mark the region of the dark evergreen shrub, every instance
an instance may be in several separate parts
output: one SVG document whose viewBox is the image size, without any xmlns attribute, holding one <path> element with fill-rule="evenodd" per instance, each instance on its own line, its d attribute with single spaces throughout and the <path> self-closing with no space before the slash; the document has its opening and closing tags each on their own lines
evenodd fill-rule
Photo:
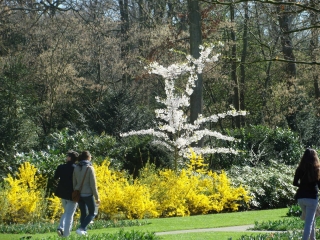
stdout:
<svg viewBox="0 0 320 240">
<path fill-rule="evenodd" d="M 276 161 L 277 163 L 281 163 L 289 165 L 297 165 L 303 152 L 303 148 L 300 142 L 298 135 L 288 129 L 282 129 L 277 127 L 273 129 L 260 125 L 257 126 L 251 126 L 244 128 L 232 130 L 228 130 L 227 134 L 234 137 L 240 141 L 232 142 L 217 142 L 218 146 L 231 147 L 239 151 L 239 155 L 227 154 L 216 154 L 209 157 L 209 160 L 211 169 L 229 169 L 232 165 L 243 166 L 250 166 L 269 165 L 272 160 Z"/>
</svg>

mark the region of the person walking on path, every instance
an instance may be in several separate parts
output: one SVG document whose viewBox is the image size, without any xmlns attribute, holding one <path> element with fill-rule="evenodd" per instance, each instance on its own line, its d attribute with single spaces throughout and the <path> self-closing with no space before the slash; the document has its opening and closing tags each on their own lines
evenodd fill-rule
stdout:
<svg viewBox="0 0 320 240">
<path fill-rule="evenodd" d="M 312 149 L 308 148 L 305 151 L 295 172 L 293 183 L 293 185 L 298 187 L 295 197 L 300 205 L 302 211 L 302 215 L 305 220 L 304 230 L 303 233 L 302 240 L 316 240 L 315 231 L 315 222 L 316 220 L 315 215 L 318 203 L 318 193 L 320 185 L 320 165 L 318 156 L 316 151 Z"/>
<path fill-rule="evenodd" d="M 58 181 L 57 187 L 55 191 L 55 195 L 60 198 L 61 198 L 61 202 L 63 207 L 64 212 L 61 216 L 59 226 L 57 230 L 58 235 L 62 237 L 68 237 L 72 229 L 73 217 L 77 207 L 77 203 L 72 201 L 73 183 L 73 172 L 75 167 L 75 163 L 79 154 L 74 151 L 69 151 L 66 156 L 66 163 L 59 165 L 55 171 L 54 179 Z"/>
<path fill-rule="evenodd" d="M 96 178 L 94 169 L 91 162 L 91 155 L 89 151 L 85 151 L 80 154 L 79 158 L 79 162 L 74 171 L 73 176 L 73 186 L 74 190 L 80 190 L 80 198 L 79 203 L 78 201 L 81 216 L 80 217 L 80 227 L 75 231 L 79 235 L 87 235 L 87 227 L 90 222 L 94 219 L 95 215 L 95 206 L 100 204 L 99 194 L 98 194 Z"/>
</svg>

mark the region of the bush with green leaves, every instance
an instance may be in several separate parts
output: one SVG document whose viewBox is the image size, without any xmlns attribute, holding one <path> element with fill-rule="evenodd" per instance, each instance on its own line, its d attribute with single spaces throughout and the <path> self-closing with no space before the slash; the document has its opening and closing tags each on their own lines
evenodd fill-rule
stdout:
<svg viewBox="0 0 320 240">
<path fill-rule="evenodd" d="M 288 211 L 286 215 L 289 217 L 300 217 L 302 212 L 302 211 L 299 205 L 297 204 L 292 204 L 294 205 L 290 205 L 288 208 Z"/>
<path fill-rule="evenodd" d="M 105 239 L 112 240 L 157 240 L 161 239 L 160 237 L 155 235 L 155 233 L 149 232 L 144 232 L 137 230 L 126 231 L 122 229 L 115 233 L 106 233 L 94 234 L 90 234 L 87 236 L 83 236 L 79 237 L 79 236 L 74 234 L 69 236 L 68 239 L 71 240 L 85 239 L 88 240 L 107 240 Z M 57 240 L 61 239 L 61 238 L 55 235 L 56 236 L 52 236 L 45 238 L 40 238 L 43 240 Z M 21 238 L 22 239 L 28 239 L 32 237 L 33 236 L 26 236 Z"/>
<path fill-rule="evenodd" d="M 153 163 L 158 167 L 171 167 L 173 157 L 171 153 L 162 147 L 151 144 L 153 138 L 149 136 L 137 137 L 132 137 L 129 139 L 121 139 L 117 141 L 114 137 L 104 134 L 99 135 L 86 131 L 82 131 L 74 132 L 66 128 L 62 130 L 54 133 L 47 137 L 46 142 L 47 148 L 39 151 L 31 150 L 28 152 L 19 152 L 14 155 L 11 160 L 11 163 L 8 162 L 8 168 L 11 173 L 17 171 L 18 166 L 22 163 L 27 161 L 34 165 L 42 175 L 49 179 L 48 184 L 48 188 L 49 190 L 53 188 L 53 182 L 51 181 L 56 167 L 64 162 L 66 152 L 71 149 L 80 152 L 84 150 L 90 151 L 93 157 L 92 161 L 99 164 L 107 158 L 110 162 L 112 168 L 127 171 L 135 176 L 137 176 L 140 169 L 148 162 Z M 3 176 L 4 176 L 9 172 L 8 170 Z"/>
<path fill-rule="evenodd" d="M 264 231 L 284 231 L 299 230 L 303 229 L 304 223 L 300 218 L 296 217 L 289 217 L 280 220 L 274 221 L 266 221 L 260 222 L 256 221 L 253 228 L 249 229 L 251 230 Z"/>
<path fill-rule="evenodd" d="M 296 132 L 301 136 L 301 140 L 303 143 L 303 145 L 308 147 L 315 146 L 319 146 L 320 144 L 320 138 L 319 134 L 320 128 L 320 121 L 318 108 L 319 102 L 315 98 L 315 101 L 311 103 L 307 104 L 306 103 L 302 104 L 303 108 L 299 111 L 298 112 L 297 111 L 295 125 L 296 123 Z"/>
<path fill-rule="evenodd" d="M 52 134 L 46 139 L 47 149 L 37 151 L 32 149 L 28 152 L 18 152 L 13 155 L 8 162 L 8 170 L 2 174 L 2 177 L 6 176 L 8 172 L 12 173 L 16 172 L 19 166 L 24 162 L 29 162 L 37 168 L 40 174 L 42 174 L 48 180 L 47 185 L 47 192 L 52 192 L 54 187 L 54 182 L 52 179 L 54 172 L 58 165 L 65 162 L 67 151 L 71 149 L 80 152 L 86 150 L 90 151 L 93 157 L 93 161 L 99 164 L 100 163 L 107 158 L 116 168 L 121 162 L 123 154 L 125 148 L 118 145 L 114 137 L 103 134 L 99 135 L 90 132 L 80 131 L 74 133 L 67 128 Z"/>
<path fill-rule="evenodd" d="M 290 130 L 277 127 L 273 129 L 266 126 L 258 125 L 239 129 L 229 130 L 227 133 L 240 141 L 232 142 L 230 146 L 239 151 L 239 155 L 214 155 L 211 160 L 211 169 L 227 169 L 233 165 L 244 166 L 248 165 L 249 166 L 269 165 L 272 160 L 289 165 L 294 165 L 298 163 L 303 152 L 303 148 L 298 135 Z"/>
<path fill-rule="evenodd" d="M 0 224 L 0 233 L 20 234 L 22 233 L 31 234 L 35 234 L 52 232 L 56 232 L 57 226 L 55 223 L 45 222 L 39 222 L 35 223 L 29 222 L 31 223 L 23 224 Z M 137 221 L 139 220 L 119 220 L 115 221 L 107 220 L 94 220 L 94 222 L 89 225 L 88 228 L 90 230 L 96 229 L 111 228 L 128 227 L 137 226 L 141 226 L 149 224 L 149 222 L 145 220 Z M 73 231 L 77 230 L 78 221 L 74 221 L 73 226 Z"/>
<path fill-rule="evenodd" d="M 245 235 L 241 236 L 238 240 L 267 240 L 271 239 L 276 240 L 289 239 L 296 240 L 301 239 L 301 233 L 303 229 L 304 225 L 304 221 L 297 217 L 288 217 L 281 220 L 273 221 L 268 221 L 258 222 L 256 221 L 253 228 L 250 228 L 250 230 L 259 231 L 273 231 L 269 233 L 263 233 L 254 236 L 250 235 Z M 316 228 L 320 227 L 320 222 L 316 220 Z M 316 231 L 316 237 L 319 238 L 320 236 L 320 231 Z M 278 230 L 280 232 L 274 232 Z"/>
<path fill-rule="evenodd" d="M 105 132 L 106 134 L 114 136 L 118 138 L 120 133 L 140 129 L 146 127 L 152 127 L 154 120 L 154 113 L 151 106 L 143 104 L 145 95 L 141 95 L 137 90 L 132 91 L 129 86 L 117 89 L 109 89 L 102 94 L 93 89 L 92 96 L 100 96 L 93 105 L 90 100 L 84 102 L 84 107 L 86 110 L 84 116 L 90 129 L 98 134 Z"/>
<path fill-rule="evenodd" d="M 249 230 L 255 230 L 262 231 L 260 230 L 275 231 L 286 231 L 299 230 L 303 229 L 304 225 L 304 221 L 300 219 L 301 212 L 301 208 L 296 204 L 291 206 L 288 209 L 287 217 L 283 218 L 284 219 L 273 221 L 263 221 L 261 222 L 255 221 L 254 227 Z M 317 229 L 320 225 L 320 221 L 317 221 L 316 222 Z M 318 217 L 317 216 L 317 220 L 320 218 Z"/>
<path fill-rule="evenodd" d="M 42 129 L 34 123 L 34 115 L 38 110 L 34 103 L 35 99 L 35 86 L 27 79 L 30 72 L 27 67 L 23 62 L 23 56 L 16 56 L 0 62 L 0 144 L 0 157 L 1 161 L 0 172 L 0 176 L 4 176 L 13 163 L 12 156 L 16 151 L 25 151 L 36 146 L 39 140 L 38 136 Z"/>
<path fill-rule="evenodd" d="M 93 157 L 93 161 L 99 164 L 100 163 L 107 158 L 111 161 L 111 167 L 118 169 L 126 170 L 135 176 L 144 165 L 148 162 L 154 163 L 158 167 L 169 167 L 173 157 L 168 150 L 163 147 L 151 144 L 153 138 L 149 136 L 132 137 L 129 139 L 117 139 L 104 133 L 100 135 L 86 131 L 79 131 L 74 133 L 67 128 L 63 130 L 52 134 L 47 138 L 48 150 L 56 155 L 64 156 L 67 151 L 71 149 L 78 151 L 86 150 L 90 151 Z"/>
<path fill-rule="evenodd" d="M 257 209 L 267 209 L 282 208 L 294 203 L 294 199 L 293 197 L 296 191 L 296 187 L 292 185 L 295 168 L 292 166 L 288 166 L 284 164 L 280 164 L 273 161 L 270 161 L 269 165 L 262 165 L 254 167 L 244 166 L 245 167 L 234 166 L 229 170 L 227 172 L 228 177 L 232 180 L 230 181 L 237 186 L 239 185 L 246 186 L 248 189 L 252 198 L 250 202 L 250 208 Z"/>
<path fill-rule="evenodd" d="M 277 232 L 263 233 L 256 235 L 244 235 L 237 239 L 238 240 L 280 240 L 301 240 L 301 231 L 288 231 L 284 232 Z M 320 232 L 316 232 L 316 238 L 319 238 L 320 236 Z"/>
<path fill-rule="evenodd" d="M 122 146 L 125 146 L 126 150 L 123 156 L 123 169 L 127 170 L 129 174 L 132 174 L 134 178 L 138 176 L 141 169 L 148 163 L 152 163 L 158 168 L 169 168 L 173 169 L 173 161 L 174 157 L 172 153 L 166 148 L 160 145 L 152 144 L 153 136 L 144 135 L 146 136 L 132 136 L 129 138 L 125 138 L 121 139 Z"/>
<path fill-rule="evenodd" d="M 112 137 L 104 134 L 98 135 L 93 133 L 81 131 L 74 133 L 70 131 L 66 128 L 59 132 L 51 134 L 46 140 L 47 148 L 43 150 L 36 151 L 31 149 L 29 152 L 19 152 L 14 155 L 14 166 L 18 166 L 22 163 L 27 161 L 34 165 L 38 170 L 42 174 L 49 178 L 51 178 L 57 166 L 65 161 L 67 151 L 71 149 L 80 152 L 85 150 L 89 150 L 93 157 L 93 161 L 100 163 L 108 157 L 112 163 L 112 160 L 121 156 L 121 146 L 117 146 L 116 140 Z M 12 166 L 12 172 L 17 169 Z"/>
<path fill-rule="evenodd" d="M 53 133 L 45 139 L 49 150 L 53 150 L 57 153 L 65 154 L 68 150 L 72 149 L 79 152 L 86 150 L 90 151 L 93 157 L 94 161 L 101 162 L 107 157 L 111 159 L 118 158 L 122 151 L 121 146 L 118 145 L 116 139 L 113 137 L 104 133 L 98 134 L 88 131 L 80 131 L 74 132 L 67 128 L 66 128 L 58 132 Z"/>
</svg>

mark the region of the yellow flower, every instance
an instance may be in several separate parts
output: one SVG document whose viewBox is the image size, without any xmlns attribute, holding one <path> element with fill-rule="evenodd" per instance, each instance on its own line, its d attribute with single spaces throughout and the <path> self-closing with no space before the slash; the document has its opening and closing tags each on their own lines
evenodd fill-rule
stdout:
<svg viewBox="0 0 320 240">
<path fill-rule="evenodd" d="M 18 223 L 24 223 L 38 219 L 39 219 L 44 208 L 45 203 L 43 199 L 44 191 L 40 187 L 39 180 L 41 177 L 41 175 L 37 176 L 37 169 L 28 162 L 22 163 L 19 168 L 19 172 L 17 174 L 17 178 L 13 178 L 9 173 L 8 177 L 4 179 L 8 183 L 8 187 L 5 190 L 5 194 L 8 204 L 6 218 L 5 220 Z"/>
</svg>

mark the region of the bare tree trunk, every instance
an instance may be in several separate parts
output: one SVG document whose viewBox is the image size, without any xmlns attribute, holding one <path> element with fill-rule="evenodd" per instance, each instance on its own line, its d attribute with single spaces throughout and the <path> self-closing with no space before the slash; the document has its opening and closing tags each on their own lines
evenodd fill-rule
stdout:
<svg viewBox="0 0 320 240">
<path fill-rule="evenodd" d="M 201 27 L 201 17 L 199 4 L 199 0 L 188 0 L 189 21 L 190 43 L 190 51 L 191 55 L 195 58 L 199 58 L 200 54 L 199 46 L 202 44 Z M 198 79 L 196 83 L 196 86 L 190 100 L 190 120 L 192 124 L 197 118 L 199 114 L 202 114 L 203 106 L 203 83 L 202 74 L 198 74 Z M 199 141 L 198 145 L 199 147 L 203 146 L 203 141 Z"/>
<path fill-rule="evenodd" d="M 317 28 L 313 28 L 312 27 L 311 32 L 310 52 L 312 62 L 316 62 L 317 60 L 317 55 L 316 51 L 319 47 L 319 31 Z M 319 79 L 319 68 L 317 65 L 313 65 L 312 68 L 312 72 L 313 80 L 314 84 L 315 98 L 318 99 L 320 98 Z M 312 11 L 310 12 L 311 24 L 312 26 L 316 26 L 316 25 L 318 21 L 318 14 Z M 311 3 L 311 7 L 315 7 L 316 5 L 316 0 L 311 0 L 310 3 Z"/>
<path fill-rule="evenodd" d="M 243 32 L 243 45 L 241 57 L 240 74 L 240 81 L 241 85 L 240 90 L 240 108 L 243 110 L 245 110 L 245 84 L 246 76 L 244 63 L 246 62 L 247 51 L 248 41 L 248 26 L 247 26 L 249 18 L 248 3 L 249 2 L 245 2 L 244 5 L 245 14 Z M 244 125 L 245 118 L 242 116 L 240 117 L 241 125 Z"/>
<path fill-rule="evenodd" d="M 286 13 L 285 11 L 286 7 L 283 5 L 278 5 L 277 9 L 279 26 L 280 26 L 280 35 L 282 50 L 283 56 L 284 54 L 284 59 L 292 61 L 295 61 L 295 57 L 293 51 L 293 46 L 289 32 L 291 23 L 292 21 L 292 14 Z M 288 62 L 287 65 L 286 69 L 286 73 L 287 73 L 289 78 L 295 78 L 296 76 L 296 64 L 294 63 Z"/>
<path fill-rule="evenodd" d="M 127 42 L 129 37 L 128 34 L 129 28 L 129 24 L 128 5 L 128 0 L 119 0 L 120 11 L 121 21 L 121 58 L 124 59 L 125 59 L 129 51 L 128 42 Z M 127 73 L 126 72 L 126 68 L 124 68 L 123 71 L 122 79 L 122 83 L 125 84 L 127 83 L 129 77 Z"/>
<path fill-rule="evenodd" d="M 231 39 L 232 43 L 231 54 L 231 79 L 233 80 L 234 84 L 234 106 L 237 111 L 241 110 L 240 109 L 240 101 L 239 84 L 237 74 L 237 62 L 236 64 L 237 59 L 237 55 L 236 36 L 234 26 L 231 29 Z M 231 23 L 234 23 L 235 15 L 234 10 L 234 6 L 232 3 L 230 6 L 230 15 Z M 237 128 L 241 128 L 240 116 L 236 116 L 235 119 L 235 124 Z"/>
</svg>

